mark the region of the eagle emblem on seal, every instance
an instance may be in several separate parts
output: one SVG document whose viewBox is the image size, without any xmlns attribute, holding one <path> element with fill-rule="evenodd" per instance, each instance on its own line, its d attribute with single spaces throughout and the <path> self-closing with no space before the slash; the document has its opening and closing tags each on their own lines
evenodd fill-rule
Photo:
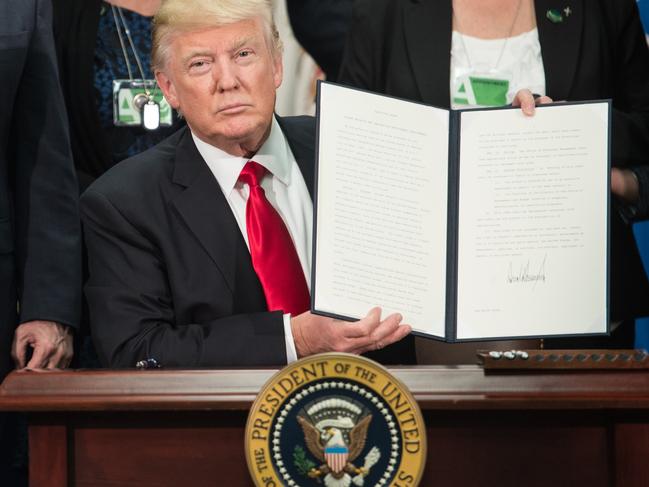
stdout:
<svg viewBox="0 0 649 487">
<path fill-rule="evenodd" d="M 373 416 L 358 404 L 341 397 L 330 397 L 308 406 L 296 417 L 303 432 L 305 443 L 312 456 L 316 458 L 320 465 L 311 467 L 306 474 L 311 478 L 323 483 L 327 487 L 338 487 L 363 486 L 365 477 L 369 474 L 371 467 L 379 460 L 381 453 L 375 445 L 365 456 L 363 466 L 358 466 L 354 463 L 365 449 L 368 430 Z"/>
</svg>

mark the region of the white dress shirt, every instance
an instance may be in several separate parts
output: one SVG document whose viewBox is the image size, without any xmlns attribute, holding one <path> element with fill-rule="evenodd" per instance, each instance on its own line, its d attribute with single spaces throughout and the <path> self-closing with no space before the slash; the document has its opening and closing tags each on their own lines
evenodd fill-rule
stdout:
<svg viewBox="0 0 649 487">
<path fill-rule="evenodd" d="M 251 159 L 231 155 L 201 140 L 192 133 L 193 139 L 199 152 L 209 167 L 217 181 L 234 215 L 246 244 L 249 248 L 246 226 L 246 205 L 249 193 L 248 186 L 238 181 L 241 170 L 250 159 L 266 167 L 267 171 L 260 184 L 264 190 L 268 200 L 281 216 L 293 241 L 310 291 L 313 207 L 311 198 L 304 179 L 286 139 L 277 121 L 273 118 L 269 137 Z M 288 364 L 298 359 L 290 325 L 290 314 L 284 314 L 284 328 Z"/>
</svg>

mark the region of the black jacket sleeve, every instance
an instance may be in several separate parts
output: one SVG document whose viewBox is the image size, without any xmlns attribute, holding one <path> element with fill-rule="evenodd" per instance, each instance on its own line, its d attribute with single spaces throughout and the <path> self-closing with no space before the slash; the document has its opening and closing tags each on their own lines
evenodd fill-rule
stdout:
<svg viewBox="0 0 649 487">
<path fill-rule="evenodd" d="M 51 3 L 47 0 L 36 0 L 34 28 L 29 43 L 25 64 L 13 107 L 12 141 L 14 166 L 15 218 L 15 245 L 18 263 L 18 278 L 21 322 L 39 319 L 55 321 L 74 327 L 78 326 L 81 295 L 81 241 L 78 208 L 78 192 L 69 142 L 67 118 L 59 84 L 52 35 Z"/>
<path fill-rule="evenodd" d="M 287 0 L 287 8 L 293 30 L 296 38 L 300 43 L 327 75 L 328 79 L 333 80 L 337 79 L 346 37 L 351 21 L 353 0 Z"/>
<path fill-rule="evenodd" d="M 166 261 L 154 240 L 135 224 L 105 195 L 91 189 L 82 194 L 81 205 L 88 256 L 90 277 L 85 289 L 89 306 L 93 338 L 100 360 L 107 366 L 125 368 L 134 367 L 137 361 L 152 358 L 166 367 L 244 366 L 277 365 L 286 364 L 286 354 L 282 312 L 223 315 L 207 322 L 179 323 L 172 290 L 171 263 Z"/>
</svg>

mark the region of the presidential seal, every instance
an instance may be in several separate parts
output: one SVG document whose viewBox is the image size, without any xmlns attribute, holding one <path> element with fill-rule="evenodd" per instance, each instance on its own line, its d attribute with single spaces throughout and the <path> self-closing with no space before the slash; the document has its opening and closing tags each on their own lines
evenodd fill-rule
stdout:
<svg viewBox="0 0 649 487">
<path fill-rule="evenodd" d="M 248 468 L 257 486 L 272 487 L 288 486 L 295 487 L 323 486 L 327 487 L 382 486 L 407 487 L 418 485 L 423 472 L 426 450 L 425 426 L 418 405 L 404 385 L 379 364 L 359 356 L 339 353 L 329 353 L 308 357 L 292 364 L 275 374 L 263 388 L 253 405 L 247 421 L 245 443 Z"/>
</svg>

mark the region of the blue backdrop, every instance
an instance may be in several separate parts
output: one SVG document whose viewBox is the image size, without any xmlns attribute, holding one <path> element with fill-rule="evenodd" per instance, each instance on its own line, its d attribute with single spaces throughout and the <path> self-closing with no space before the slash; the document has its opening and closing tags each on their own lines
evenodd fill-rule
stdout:
<svg viewBox="0 0 649 487">
<path fill-rule="evenodd" d="M 639 6 L 642 19 L 643 23 L 645 27 L 645 31 L 649 31 L 649 1 L 647 0 L 638 0 L 637 2 Z"/>
<path fill-rule="evenodd" d="M 645 270 L 649 270 L 649 221 L 634 225 L 634 229 L 636 237 L 645 266 Z M 636 321 L 636 346 L 639 348 L 649 349 L 649 318 L 643 318 Z M 646 33 L 649 32 L 649 0 L 638 0 L 638 4 Z"/>
</svg>

